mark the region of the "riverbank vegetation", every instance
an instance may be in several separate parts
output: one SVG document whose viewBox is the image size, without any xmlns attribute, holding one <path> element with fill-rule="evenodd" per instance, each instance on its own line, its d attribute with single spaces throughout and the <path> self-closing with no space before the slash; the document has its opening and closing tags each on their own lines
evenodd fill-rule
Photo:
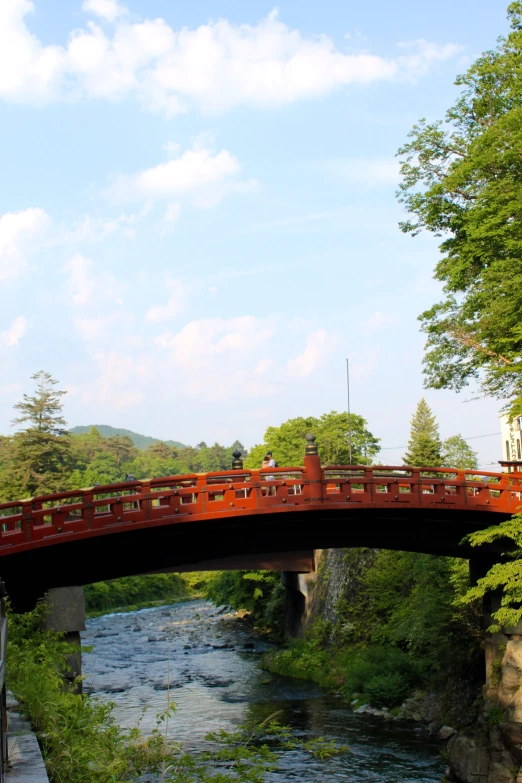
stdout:
<svg viewBox="0 0 522 783">
<path fill-rule="evenodd" d="M 412 553 L 367 549 L 326 550 L 320 561 L 313 601 L 312 616 L 305 629 L 303 638 L 289 641 L 287 647 L 266 657 L 264 664 L 270 671 L 285 675 L 310 679 L 342 695 L 356 706 L 368 704 L 378 708 L 399 708 L 406 698 L 419 691 L 435 694 L 430 717 L 460 725 L 472 722 L 475 712 L 475 702 L 480 690 L 483 665 L 479 608 L 476 603 L 465 607 L 461 601 L 468 585 L 467 561 Z"/>
<path fill-rule="evenodd" d="M 128 577 L 86 585 L 84 591 L 87 615 L 92 617 L 116 611 L 129 611 L 156 606 L 160 604 L 170 604 L 203 597 L 206 593 L 206 584 L 214 578 L 213 572 L 198 572 L 183 574 L 154 574 Z"/>
<path fill-rule="evenodd" d="M 234 609 L 248 612 L 252 621 L 259 629 L 273 634 L 278 638 L 282 638 L 284 621 L 284 599 L 285 589 L 282 583 L 280 573 L 273 571 L 223 571 L 210 574 L 203 588 L 205 597 L 217 605 L 227 605 Z"/>
<path fill-rule="evenodd" d="M 325 550 L 321 557 L 309 616 L 303 629 L 303 638 L 290 641 L 285 648 L 266 656 L 264 664 L 271 672 L 312 680 L 341 694 L 356 705 L 365 703 L 397 710 L 411 693 L 431 691 L 436 694 L 432 714 L 460 725 L 473 719 L 476 699 L 481 685 L 483 652 L 481 648 L 480 611 L 476 601 L 463 602 L 469 586 L 467 561 L 415 553 L 368 549 Z M 274 608 L 280 615 L 273 629 L 281 632 L 283 595 L 277 577 L 248 572 L 236 572 L 216 577 L 216 587 L 207 594 L 214 601 L 250 610 L 259 625 L 271 626 Z M 460 435 L 441 442 L 437 421 L 425 400 L 421 400 L 412 418 L 406 461 L 410 464 L 473 469 L 477 463 L 476 455 Z M 278 454 L 292 456 L 300 420 L 267 431 L 266 445 L 278 444 Z M 357 461 L 365 458 L 358 450 L 368 448 L 363 439 L 354 449 Z"/>
</svg>

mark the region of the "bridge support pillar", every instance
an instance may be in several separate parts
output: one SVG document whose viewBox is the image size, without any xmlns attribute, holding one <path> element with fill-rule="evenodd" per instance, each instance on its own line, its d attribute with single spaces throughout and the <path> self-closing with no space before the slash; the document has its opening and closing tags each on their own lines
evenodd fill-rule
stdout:
<svg viewBox="0 0 522 783">
<path fill-rule="evenodd" d="M 69 669 L 64 675 L 65 680 L 70 683 L 77 677 L 81 675 L 81 648 L 80 631 L 85 630 L 85 603 L 83 587 L 67 587 L 53 588 L 46 593 L 45 599 L 48 609 L 43 626 L 48 630 L 64 633 L 64 638 L 68 643 L 77 647 L 77 651 L 69 655 L 67 662 Z M 81 692 L 81 683 L 79 688 Z"/>
<path fill-rule="evenodd" d="M 312 597 L 317 575 L 316 571 L 309 573 L 301 573 L 286 571 L 282 571 L 281 575 L 283 584 L 285 588 L 285 604 L 284 608 L 285 620 L 284 633 L 287 638 L 296 638 L 304 635 L 309 617 L 312 603 Z"/>
</svg>

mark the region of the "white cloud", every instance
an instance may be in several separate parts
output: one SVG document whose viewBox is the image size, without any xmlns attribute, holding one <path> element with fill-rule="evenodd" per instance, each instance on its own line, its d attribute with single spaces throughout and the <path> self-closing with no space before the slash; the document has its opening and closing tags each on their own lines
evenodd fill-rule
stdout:
<svg viewBox="0 0 522 783">
<path fill-rule="evenodd" d="M 94 261 L 77 252 L 64 266 L 63 270 L 68 276 L 65 285 L 66 292 L 75 306 L 87 306 L 103 300 L 110 300 L 118 304 L 122 304 L 121 295 L 126 286 L 120 282 L 111 274 L 104 271 L 96 271 Z"/>
<path fill-rule="evenodd" d="M 167 204 L 167 208 L 162 218 L 156 223 L 155 228 L 161 236 L 165 236 L 173 232 L 174 229 L 179 220 L 181 209 L 181 205 L 177 202 L 171 202 Z"/>
<path fill-rule="evenodd" d="M 209 365 L 215 357 L 219 356 L 223 359 L 232 356 L 250 356 L 252 351 L 256 346 L 270 338 L 273 331 L 267 322 L 252 316 L 241 316 L 236 318 L 228 319 L 216 318 L 191 321 L 179 332 L 175 334 L 169 332 L 157 338 L 158 344 L 169 349 L 174 362 L 181 367 L 192 369 L 205 367 Z"/>
<path fill-rule="evenodd" d="M 318 329 L 309 335 L 304 352 L 287 362 L 287 372 L 291 375 L 304 377 L 313 373 L 325 360 L 334 347 L 337 341 L 335 337 L 331 335 L 324 329 Z"/>
<path fill-rule="evenodd" d="M 362 331 L 369 333 L 375 333 L 396 322 L 394 318 L 379 311 L 377 311 L 365 321 L 361 322 L 360 327 Z"/>
<path fill-rule="evenodd" d="M 392 158 L 343 158 L 335 160 L 327 161 L 325 165 L 327 170 L 353 184 L 369 187 L 384 185 L 397 185 L 400 177 L 400 163 Z"/>
<path fill-rule="evenodd" d="M 166 305 L 156 305 L 152 307 L 147 311 L 146 318 L 149 321 L 156 322 L 173 319 L 186 309 L 189 291 L 189 287 L 184 284 L 179 280 L 168 280 L 166 286 L 170 292 Z"/>
<path fill-rule="evenodd" d="M 89 12 L 102 18 L 109 22 L 114 22 L 118 17 L 123 16 L 127 13 L 127 9 L 114 0 L 85 0 L 82 5 L 82 9 L 89 14 Z"/>
<path fill-rule="evenodd" d="M 463 47 L 455 44 L 449 43 L 442 45 L 437 44 L 421 39 L 417 40 L 397 43 L 398 47 L 408 53 L 398 57 L 397 61 L 404 78 L 414 79 L 425 74 L 433 63 L 444 61 L 451 59 L 463 51 Z"/>
<path fill-rule="evenodd" d="M 73 223 L 71 228 L 62 226 L 56 240 L 58 244 L 76 244 L 84 242 L 93 243 L 101 242 L 111 235 L 120 232 L 123 237 L 131 240 L 135 238 L 137 225 L 149 214 L 153 206 L 152 202 L 145 202 L 142 208 L 137 213 L 127 213 L 121 212 L 117 217 L 104 217 L 87 214 Z"/>
<path fill-rule="evenodd" d="M 144 398 L 143 385 L 152 369 L 146 360 L 122 355 L 116 351 L 106 352 L 96 352 L 91 358 L 93 379 L 84 384 L 75 386 L 69 389 L 70 394 L 79 398 L 82 404 L 89 403 L 95 403 L 99 405 L 106 405 L 111 409 L 119 409 L 133 406 L 141 402 Z"/>
<path fill-rule="evenodd" d="M 152 200 L 163 199 L 184 198 L 200 206 L 206 206 L 220 200 L 231 191 L 249 185 L 237 179 L 242 167 L 236 157 L 226 150 L 215 153 L 209 149 L 196 146 L 192 149 L 186 150 L 177 157 L 132 175 L 121 175 L 116 177 L 105 193 L 108 198 L 116 202 L 138 199 Z M 165 219 L 171 224 L 176 220 L 179 213 L 179 204 L 170 202 Z"/>
<path fill-rule="evenodd" d="M 16 346 L 27 331 L 27 321 L 22 315 L 16 318 L 8 329 L 0 333 L 0 348 L 8 348 Z"/>
<path fill-rule="evenodd" d="M 50 218 L 44 210 L 39 208 L 30 208 L 22 211 L 6 213 L 0 217 L 0 281 L 16 277 L 27 268 L 29 255 L 36 250 L 50 224 Z"/>
<path fill-rule="evenodd" d="M 193 28 L 172 29 L 162 18 L 129 23 L 124 8 L 114 0 L 85 0 L 83 7 L 115 25 L 110 35 L 90 20 L 85 28 L 72 31 L 66 45 L 44 45 L 27 29 L 26 16 L 35 9 L 31 0 L 3 0 L 0 4 L 0 98 L 27 103 L 40 103 L 57 99 L 95 98 L 118 101 L 133 95 L 146 109 L 174 114 L 196 107 L 206 113 L 219 113 L 239 105 L 269 107 L 287 104 L 298 100 L 322 97 L 349 85 L 406 78 L 411 79 L 423 74 L 434 63 L 453 57 L 461 49 L 453 44 L 434 44 L 421 39 L 400 44 L 401 54 L 394 58 L 386 58 L 366 52 L 347 52 L 339 50 L 327 35 L 307 36 L 280 21 L 276 11 L 254 24 L 234 24 L 222 19 Z"/>
</svg>

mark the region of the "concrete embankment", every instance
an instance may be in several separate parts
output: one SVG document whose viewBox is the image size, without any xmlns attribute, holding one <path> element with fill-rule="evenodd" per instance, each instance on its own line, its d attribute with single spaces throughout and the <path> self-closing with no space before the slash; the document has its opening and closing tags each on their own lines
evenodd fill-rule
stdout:
<svg viewBox="0 0 522 783">
<path fill-rule="evenodd" d="M 18 704 L 11 696 L 8 701 L 8 739 L 9 757 L 8 770 L 6 776 L 6 783 L 49 783 L 47 773 L 40 749 L 38 741 L 27 720 L 19 714 L 17 710 Z"/>
</svg>

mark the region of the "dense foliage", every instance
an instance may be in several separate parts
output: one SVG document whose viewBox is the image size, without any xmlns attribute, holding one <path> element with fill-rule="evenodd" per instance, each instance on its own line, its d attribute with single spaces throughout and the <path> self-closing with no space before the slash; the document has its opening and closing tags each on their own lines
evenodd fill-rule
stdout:
<svg viewBox="0 0 522 783">
<path fill-rule="evenodd" d="M 446 439 L 442 445 L 442 467 L 452 467 L 462 469 L 477 470 L 479 466 L 478 458 L 476 453 L 461 435 L 457 434 Z"/>
<path fill-rule="evenodd" d="M 379 449 L 379 440 L 368 430 L 366 419 L 356 414 L 338 413 L 333 411 L 320 417 L 299 417 L 291 419 L 277 427 L 268 427 L 264 437 L 264 442 L 253 447 L 245 461 L 245 466 L 252 468 L 260 467 L 264 456 L 268 450 L 272 451 L 278 466 L 298 466 L 303 464 L 306 441 L 305 436 L 312 432 L 316 437 L 321 459 L 323 465 L 350 464 L 350 440 L 352 451 L 352 464 L 371 464 Z"/>
<path fill-rule="evenodd" d="M 284 590 L 279 572 L 269 571 L 225 571 L 215 573 L 208 578 L 204 587 L 205 596 L 218 605 L 226 605 L 232 608 L 245 610 L 250 613 L 255 624 L 279 634 L 282 632 L 283 614 Z"/>
<path fill-rule="evenodd" d="M 326 553 L 321 560 L 315 598 L 316 614 L 304 640 L 292 641 L 286 649 L 267 658 L 266 665 L 270 670 L 287 675 L 313 679 L 325 686 L 339 690 L 349 699 L 357 698 L 359 703 L 368 702 L 377 707 L 397 707 L 415 688 L 431 689 L 438 693 L 446 715 L 456 708 L 457 716 L 452 715 L 452 720 L 462 719 L 465 707 L 470 708 L 476 698 L 481 676 L 482 658 L 479 609 L 476 602 L 464 607 L 461 600 L 468 586 L 467 561 L 403 552 L 346 549 L 342 551 L 342 560 L 335 569 L 332 564 L 335 553 Z M 328 596 L 333 593 L 336 597 L 333 607 L 328 605 Z M 328 587 L 332 578 L 337 579 L 331 592 Z"/>
<path fill-rule="evenodd" d="M 208 575 L 204 572 L 201 574 L 154 574 L 126 577 L 114 580 L 99 582 L 84 586 L 84 591 L 87 613 L 91 615 L 106 613 L 110 611 L 141 608 L 159 603 L 173 603 L 193 598 L 199 595 Z"/>
<path fill-rule="evenodd" d="M 478 546 L 500 540 L 505 544 L 507 551 L 502 562 L 496 563 L 483 578 L 479 579 L 477 584 L 470 588 L 463 600 L 468 603 L 483 597 L 489 592 L 501 593 L 501 606 L 493 615 L 495 621 L 489 630 L 498 631 L 505 626 L 516 626 L 522 619 L 522 512 L 499 524 L 471 534 L 468 538 L 472 546 Z"/>
<path fill-rule="evenodd" d="M 445 298 L 420 316 L 427 339 L 425 366 L 428 386 L 460 390 L 472 379 L 477 379 L 486 393 L 511 402 L 511 415 L 522 412 L 522 203 L 522 3 L 518 0 L 507 8 L 511 29 L 507 37 L 499 39 L 496 49 L 483 53 L 456 82 L 462 93 L 447 113 L 444 122 L 419 122 L 410 133 L 410 141 L 401 148 L 402 180 L 398 196 L 412 217 L 400 227 L 413 235 L 425 230 L 444 238 L 441 247 L 442 257 L 436 266 L 435 277 L 444 284 Z"/>
</svg>

